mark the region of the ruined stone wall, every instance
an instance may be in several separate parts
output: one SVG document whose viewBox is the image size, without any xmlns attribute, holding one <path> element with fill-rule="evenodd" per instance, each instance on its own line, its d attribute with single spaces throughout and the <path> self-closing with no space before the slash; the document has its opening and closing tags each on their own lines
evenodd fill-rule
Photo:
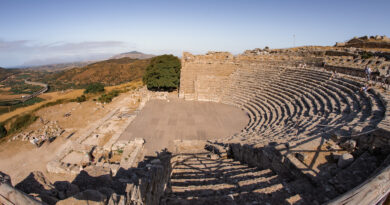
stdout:
<svg viewBox="0 0 390 205">
<path fill-rule="evenodd" d="M 212 101 L 221 102 L 221 94 L 226 84 L 229 83 L 229 77 L 238 67 L 232 54 L 224 52 L 218 53 L 211 53 L 201 56 L 195 56 L 189 53 L 183 53 L 179 97 L 188 100 Z"/>
</svg>

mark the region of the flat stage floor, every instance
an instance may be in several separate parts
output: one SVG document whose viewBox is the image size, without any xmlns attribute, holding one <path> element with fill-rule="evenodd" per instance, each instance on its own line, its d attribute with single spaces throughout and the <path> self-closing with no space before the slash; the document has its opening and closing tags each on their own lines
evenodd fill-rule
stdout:
<svg viewBox="0 0 390 205">
<path fill-rule="evenodd" d="M 246 112 L 236 107 L 219 103 L 208 102 L 188 101 L 173 99 L 168 102 L 164 100 L 152 100 L 148 102 L 133 121 L 120 136 L 119 140 L 130 140 L 136 138 L 142 138 L 146 140 L 145 147 L 148 154 L 152 154 L 164 148 L 173 149 L 173 140 L 184 139 L 194 139 L 198 140 L 215 139 L 232 135 L 242 130 L 247 124 L 249 120 Z"/>
</svg>

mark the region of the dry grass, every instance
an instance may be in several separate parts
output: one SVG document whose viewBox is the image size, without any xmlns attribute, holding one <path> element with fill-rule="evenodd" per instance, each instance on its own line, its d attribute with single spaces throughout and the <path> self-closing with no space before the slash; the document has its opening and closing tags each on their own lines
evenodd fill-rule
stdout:
<svg viewBox="0 0 390 205">
<path fill-rule="evenodd" d="M 30 106 L 19 108 L 11 112 L 0 115 L 0 122 L 3 122 L 15 116 L 23 114 L 28 112 L 32 112 L 33 111 L 41 106 L 50 102 L 55 102 L 56 100 L 65 99 L 72 99 L 76 97 L 81 95 L 83 92 L 83 90 L 79 89 L 81 90 L 73 90 L 65 93 L 57 92 L 54 94 L 51 95 L 54 97 L 50 100 L 44 101 Z M 40 97 L 42 96 L 37 96 Z"/>
<path fill-rule="evenodd" d="M 116 89 L 119 90 L 123 90 L 127 89 L 130 90 L 130 89 L 139 87 L 143 86 L 143 82 L 141 80 L 137 80 L 135 81 L 134 81 L 118 85 L 106 87 L 105 89 L 108 91 L 111 91 Z"/>
<path fill-rule="evenodd" d="M 87 84 L 100 82 L 106 85 L 116 85 L 132 80 L 142 79 L 144 73 L 147 66 L 149 65 L 150 59 L 139 60 L 127 58 L 123 58 L 121 59 L 112 59 L 98 62 L 90 64 L 86 66 L 79 68 L 75 68 L 68 70 L 61 74 L 55 81 L 64 82 L 70 82 L 77 85 Z M 52 83 L 54 87 L 56 83 Z"/>
<path fill-rule="evenodd" d="M 365 51 L 375 51 L 380 52 L 378 51 L 383 52 L 390 52 L 390 49 L 386 48 L 358 48 Z"/>
<path fill-rule="evenodd" d="M 310 48 L 320 50 L 327 50 L 335 47 L 332 46 L 301 46 L 297 47 L 285 48 L 286 49 L 293 50 L 291 51 L 296 51 L 303 48 Z M 276 50 L 278 50 L 277 48 Z"/>
<path fill-rule="evenodd" d="M 11 87 L 2 87 L 2 85 L 0 85 L 0 91 L 6 92 L 11 90 Z"/>
<path fill-rule="evenodd" d="M 30 106 L 19 108 L 11 112 L 0 115 L 0 122 L 3 122 L 15 116 L 31 112 L 48 103 L 63 99 L 73 99 L 83 94 L 84 89 L 79 89 L 75 90 L 69 90 L 62 92 L 61 91 L 57 92 L 45 93 L 41 95 L 37 96 L 44 99 L 46 99 L 47 100 Z M 139 87 L 143 86 L 143 84 L 141 80 L 136 80 L 138 81 L 134 81 L 114 86 L 110 86 L 105 88 L 108 92 L 109 91 L 116 89 L 121 90 L 130 90 Z"/>
<path fill-rule="evenodd" d="M 23 96 L 28 94 L 16 94 L 16 95 L 8 93 L 1 93 L 0 96 L 0 100 L 10 100 L 19 99 Z"/>
</svg>

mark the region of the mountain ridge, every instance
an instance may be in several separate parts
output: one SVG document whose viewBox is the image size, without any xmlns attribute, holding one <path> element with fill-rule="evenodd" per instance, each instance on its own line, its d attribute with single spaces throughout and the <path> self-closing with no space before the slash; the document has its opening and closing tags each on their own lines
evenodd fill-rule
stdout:
<svg viewBox="0 0 390 205">
<path fill-rule="evenodd" d="M 121 53 L 113 56 L 109 59 L 117 59 L 124 58 L 128 57 L 126 58 L 139 59 L 148 59 L 156 56 L 152 54 L 147 54 L 137 51 L 131 51 L 129 52 Z"/>
</svg>

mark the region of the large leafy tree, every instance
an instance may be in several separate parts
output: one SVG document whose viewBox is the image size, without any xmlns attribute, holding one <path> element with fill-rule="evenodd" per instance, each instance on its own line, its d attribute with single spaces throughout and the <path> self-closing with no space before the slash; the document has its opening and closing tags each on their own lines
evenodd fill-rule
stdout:
<svg viewBox="0 0 390 205">
<path fill-rule="evenodd" d="M 179 87 L 180 79 L 180 74 L 181 64 L 179 58 L 175 56 L 171 55 L 162 55 L 153 58 L 147 68 L 144 76 L 143 81 L 147 86 L 148 90 L 162 90 L 171 91 L 176 89 Z"/>
</svg>

